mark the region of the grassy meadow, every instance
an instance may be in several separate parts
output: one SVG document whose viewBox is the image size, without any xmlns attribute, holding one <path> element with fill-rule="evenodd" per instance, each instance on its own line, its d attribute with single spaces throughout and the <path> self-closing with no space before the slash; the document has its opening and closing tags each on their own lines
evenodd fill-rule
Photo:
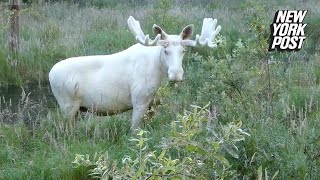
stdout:
<svg viewBox="0 0 320 180">
<path fill-rule="evenodd" d="M 219 44 L 218 49 L 196 48 L 188 48 L 183 62 L 185 80 L 176 88 L 165 82 L 159 90 L 158 96 L 162 102 L 160 106 L 154 107 L 155 115 L 143 123 L 143 128 L 137 136 L 131 136 L 129 131 L 131 115 L 130 111 L 122 114 L 108 117 L 97 117 L 85 113 L 75 122 L 66 121 L 57 107 L 49 107 L 45 99 L 37 101 L 29 98 L 29 91 L 22 91 L 20 102 L 11 102 L 6 98 L 6 94 L 0 94 L 3 100 L 0 104 L 0 178 L 5 180 L 14 179 L 152 179 L 320 179 L 320 44 L 320 2 L 316 0 L 292 0 L 276 1 L 248 0 L 210 1 L 204 0 L 194 1 L 190 0 L 130 1 L 96 0 L 90 1 L 34 1 L 24 5 L 20 15 L 20 50 L 16 53 L 12 53 L 8 45 L 10 25 L 8 20 L 10 13 L 5 2 L 0 1 L 0 89 L 12 87 L 48 86 L 48 72 L 55 63 L 67 57 L 115 53 L 127 48 L 135 43 L 133 35 L 128 31 L 127 18 L 131 15 L 139 20 L 145 33 L 152 34 L 152 26 L 155 22 L 169 34 L 178 34 L 187 24 L 195 24 L 195 31 L 193 37 L 201 31 L 202 19 L 206 17 L 216 18 L 222 29 L 218 38 Z M 268 52 L 269 26 L 272 22 L 276 11 L 283 10 L 308 10 L 305 20 L 307 38 L 302 50 L 295 52 Z"/>
</svg>

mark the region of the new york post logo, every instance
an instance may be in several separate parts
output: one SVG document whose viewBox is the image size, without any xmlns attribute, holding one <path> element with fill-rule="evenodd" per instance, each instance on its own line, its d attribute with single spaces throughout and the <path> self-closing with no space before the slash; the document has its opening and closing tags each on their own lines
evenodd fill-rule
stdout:
<svg viewBox="0 0 320 180">
<path fill-rule="evenodd" d="M 304 41 L 306 38 L 304 30 L 307 24 L 304 24 L 303 21 L 307 12 L 307 10 L 280 10 L 275 13 L 273 24 L 270 25 L 271 32 L 270 37 L 270 42 L 268 51 L 272 51 L 276 49 L 279 51 L 285 50 L 288 51 L 297 51 L 301 49 Z"/>
</svg>

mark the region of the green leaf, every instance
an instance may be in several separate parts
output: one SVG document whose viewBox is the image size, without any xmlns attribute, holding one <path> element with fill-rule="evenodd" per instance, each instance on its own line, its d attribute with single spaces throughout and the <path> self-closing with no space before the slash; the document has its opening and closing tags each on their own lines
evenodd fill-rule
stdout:
<svg viewBox="0 0 320 180">
<path fill-rule="evenodd" d="M 271 180 L 272 180 L 278 175 L 279 171 L 280 170 L 276 171 L 274 175 L 272 176 Z"/>
<path fill-rule="evenodd" d="M 160 154 L 158 158 L 160 160 L 163 158 L 166 153 L 166 150 L 163 150 Z"/>
<path fill-rule="evenodd" d="M 190 152 L 195 152 L 199 154 L 204 155 L 206 154 L 206 151 L 201 148 L 198 147 L 194 145 L 192 145 L 190 144 L 186 146 L 186 149 Z"/>
<path fill-rule="evenodd" d="M 263 176 L 262 171 L 262 166 L 259 166 L 258 171 L 258 175 L 257 179 L 260 180 L 262 180 L 262 174 Z"/>
</svg>

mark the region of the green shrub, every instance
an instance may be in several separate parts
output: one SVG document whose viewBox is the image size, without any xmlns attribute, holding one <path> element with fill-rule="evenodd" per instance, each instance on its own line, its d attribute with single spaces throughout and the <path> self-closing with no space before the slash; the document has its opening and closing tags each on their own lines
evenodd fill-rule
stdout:
<svg viewBox="0 0 320 180">
<path fill-rule="evenodd" d="M 172 122 L 170 136 L 163 139 L 159 145 L 160 151 L 151 149 L 148 143 L 149 139 L 147 135 L 147 131 L 141 130 L 137 133 L 138 138 L 131 138 L 129 141 L 134 144 L 130 148 L 135 156 L 126 155 L 122 160 L 122 165 L 117 165 L 117 163 L 105 156 L 94 155 L 94 158 L 87 155 L 76 155 L 74 163 L 77 168 L 82 167 L 91 167 L 90 173 L 92 176 L 104 179 L 115 178 L 115 179 L 122 178 L 138 179 L 143 178 L 160 179 L 185 178 L 196 178 L 200 179 L 215 178 L 223 179 L 237 176 L 231 165 L 225 157 L 229 155 L 234 158 L 239 159 L 238 146 L 239 142 L 244 141 L 245 137 L 250 135 L 241 129 L 241 122 L 235 123 L 230 123 L 226 125 L 220 125 L 214 121 L 214 119 L 208 118 L 208 112 L 205 108 L 201 108 L 197 106 L 193 106 L 193 110 L 189 112 L 187 110 L 183 116 L 178 116 L 177 121 Z"/>
</svg>

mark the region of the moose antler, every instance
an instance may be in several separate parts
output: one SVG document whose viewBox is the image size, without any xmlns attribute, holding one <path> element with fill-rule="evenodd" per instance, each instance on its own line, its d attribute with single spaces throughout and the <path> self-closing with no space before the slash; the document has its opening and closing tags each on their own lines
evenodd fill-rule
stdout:
<svg viewBox="0 0 320 180">
<path fill-rule="evenodd" d="M 132 34 L 134 34 L 137 41 L 141 44 L 147 46 L 155 46 L 159 40 L 161 36 L 160 34 L 157 35 L 154 40 L 152 40 L 150 39 L 148 33 L 146 36 L 143 32 L 140 26 L 140 25 L 139 21 L 135 20 L 132 16 L 130 16 L 127 21 L 129 28 Z"/>
<path fill-rule="evenodd" d="M 211 18 L 204 18 L 202 28 L 200 37 L 197 33 L 195 40 L 184 40 L 185 45 L 192 46 L 207 46 L 211 48 L 213 48 L 217 47 L 217 44 L 213 41 L 218 33 L 220 32 L 221 28 L 220 24 L 216 29 L 217 20 L 215 18 L 214 20 Z"/>
</svg>

